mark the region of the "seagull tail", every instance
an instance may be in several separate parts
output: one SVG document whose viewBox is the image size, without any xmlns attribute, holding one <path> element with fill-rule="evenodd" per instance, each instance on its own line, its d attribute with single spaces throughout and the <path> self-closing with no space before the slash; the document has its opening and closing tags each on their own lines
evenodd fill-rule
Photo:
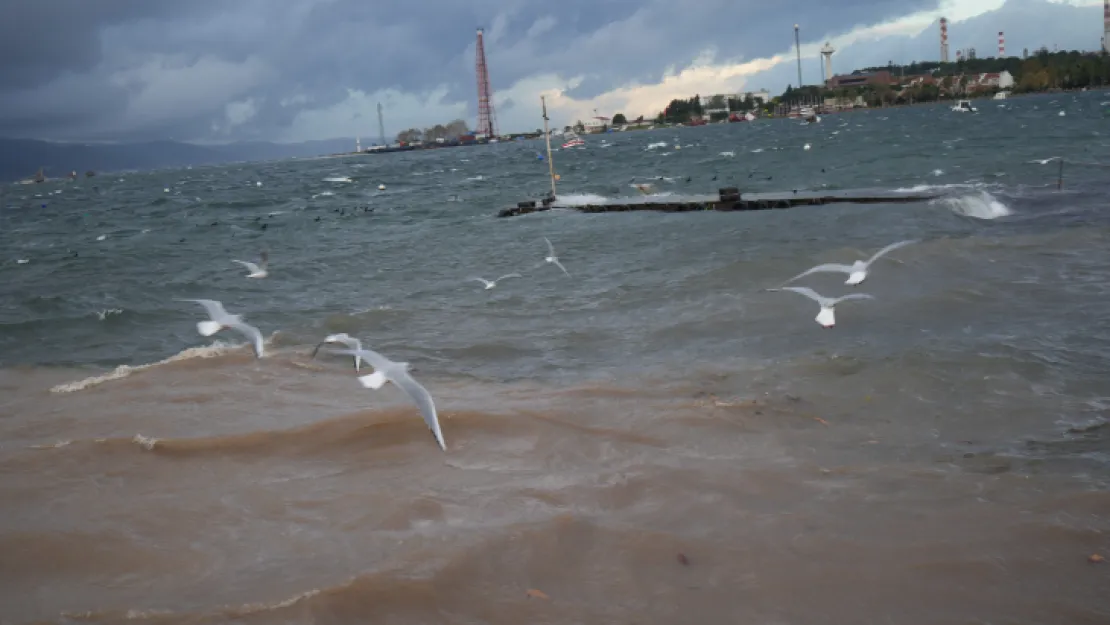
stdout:
<svg viewBox="0 0 1110 625">
<path fill-rule="evenodd" d="M 211 336 L 217 333 L 221 329 L 221 325 L 217 322 L 209 320 L 210 321 L 202 321 L 197 323 L 198 332 L 203 336 Z"/>
<path fill-rule="evenodd" d="M 359 377 L 358 380 L 364 387 L 372 389 L 379 389 L 386 383 L 387 379 L 383 373 L 379 371 L 375 371 L 374 373 Z"/>
</svg>

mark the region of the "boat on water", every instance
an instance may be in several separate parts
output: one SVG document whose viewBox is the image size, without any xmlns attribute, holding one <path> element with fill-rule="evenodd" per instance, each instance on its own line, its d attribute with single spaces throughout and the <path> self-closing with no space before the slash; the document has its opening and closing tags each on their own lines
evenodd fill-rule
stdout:
<svg viewBox="0 0 1110 625">
<path fill-rule="evenodd" d="M 1009 92 L 1005 91 L 998 91 L 993 97 L 994 100 L 1000 100 L 1008 98 Z"/>
<path fill-rule="evenodd" d="M 564 132 L 564 137 L 566 140 L 562 145 L 563 150 L 575 147 L 583 147 L 586 145 L 584 140 L 579 137 L 576 133 L 572 131 Z"/>
<path fill-rule="evenodd" d="M 42 167 L 40 167 L 34 176 L 34 177 L 26 179 L 20 180 L 18 184 L 31 184 L 42 183 L 47 180 Z"/>
<path fill-rule="evenodd" d="M 979 111 L 974 107 L 969 100 L 959 100 L 956 105 L 951 108 L 952 111 L 957 112 L 971 112 L 975 113 Z"/>
</svg>

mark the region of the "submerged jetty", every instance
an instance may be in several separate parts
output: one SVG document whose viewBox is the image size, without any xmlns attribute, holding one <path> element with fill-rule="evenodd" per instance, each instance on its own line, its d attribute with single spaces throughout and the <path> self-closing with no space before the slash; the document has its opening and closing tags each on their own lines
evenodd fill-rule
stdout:
<svg viewBox="0 0 1110 625">
<path fill-rule="evenodd" d="M 498 217 L 509 217 L 556 209 L 574 210 L 585 213 L 597 213 L 643 211 L 678 212 L 709 211 L 749 211 L 778 209 L 839 203 L 911 203 L 931 200 L 941 196 L 937 192 L 895 191 L 876 189 L 742 193 L 735 187 L 720 188 L 717 195 L 683 196 L 650 196 L 607 199 L 603 201 L 578 204 L 561 204 L 553 193 L 538 201 L 520 201 L 516 207 L 505 208 L 498 213 Z"/>
</svg>

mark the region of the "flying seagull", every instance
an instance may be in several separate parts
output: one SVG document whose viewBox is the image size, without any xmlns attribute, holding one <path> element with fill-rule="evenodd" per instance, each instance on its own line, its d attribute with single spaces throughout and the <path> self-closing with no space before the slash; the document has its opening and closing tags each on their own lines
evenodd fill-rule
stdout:
<svg viewBox="0 0 1110 625">
<path fill-rule="evenodd" d="M 203 336 L 211 336 L 225 328 L 229 328 L 235 330 L 249 338 L 252 342 L 257 357 L 262 358 L 264 354 L 263 337 L 259 329 L 244 322 L 240 315 L 229 314 L 224 308 L 221 302 L 208 299 L 181 299 L 180 301 L 189 301 L 199 303 L 207 310 L 210 320 L 198 322 L 197 327 L 199 333 Z"/>
<path fill-rule="evenodd" d="M 408 395 L 411 400 L 415 403 L 441 449 L 447 451 L 433 400 L 427 390 L 409 375 L 409 363 L 392 361 L 372 350 L 358 348 L 347 350 L 336 350 L 336 353 L 349 354 L 364 360 L 374 368 L 374 373 L 358 377 L 359 381 L 365 388 L 380 389 L 387 381 L 391 381 Z"/>
<path fill-rule="evenodd" d="M 326 344 L 333 343 L 338 343 L 343 344 L 353 350 L 361 350 L 361 342 L 356 338 L 350 337 L 347 333 L 330 334 L 321 342 L 316 346 L 312 354 L 312 358 L 315 358 L 320 347 Z M 357 373 L 360 369 L 360 364 L 362 360 L 358 355 L 354 355 L 354 360 L 355 370 Z"/>
<path fill-rule="evenodd" d="M 834 309 L 837 304 L 843 301 L 857 299 L 875 299 L 871 295 L 863 293 L 851 293 L 838 298 L 829 298 L 819 294 L 807 287 L 783 287 L 779 289 L 769 289 L 772 291 L 779 291 L 783 290 L 792 291 L 807 297 L 815 301 L 819 304 L 820 308 L 819 312 L 815 318 L 816 322 L 826 328 L 831 328 L 835 326 L 835 316 Z"/>
<path fill-rule="evenodd" d="M 235 260 L 231 261 L 244 266 L 250 273 L 246 276 L 249 278 L 264 278 L 268 276 L 268 253 L 264 250 L 260 255 L 260 263 L 256 264 L 248 261 Z"/>
<path fill-rule="evenodd" d="M 886 246 L 866 261 L 856 260 L 852 265 L 838 264 L 834 263 L 818 265 L 788 280 L 784 284 L 788 283 L 815 272 L 841 272 L 849 274 L 845 284 L 852 285 L 857 285 L 865 280 L 871 264 L 884 255 L 894 250 L 919 241 L 915 240 L 905 240 Z"/>
<path fill-rule="evenodd" d="M 545 259 L 546 262 L 555 264 L 557 266 L 569 277 L 569 273 L 561 263 L 556 255 L 553 247 L 550 241 L 544 236 L 544 240 L 546 241 L 549 251 L 549 255 Z"/>
<path fill-rule="evenodd" d="M 485 289 L 488 290 L 495 288 L 498 282 L 504 279 L 515 277 L 519 278 L 523 277 L 518 273 L 511 273 L 502 276 L 492 281 L 484 279 L 480 277 L 476 277 L 469 279 L 472 281 L 477 281 L 481 282 L 485 285 Z"/>
</svg>

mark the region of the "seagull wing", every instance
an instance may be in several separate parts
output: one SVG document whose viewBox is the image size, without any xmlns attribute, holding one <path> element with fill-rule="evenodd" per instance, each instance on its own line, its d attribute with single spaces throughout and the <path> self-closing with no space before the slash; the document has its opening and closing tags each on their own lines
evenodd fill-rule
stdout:
<svg viewBox="0 0 1110 625">
<path fill-rule="evenodd" d="M 797 293 L 813 300 L 823 307 L 829 306 L 835 303 L 834 301 L 817 293 L 809 287 L 797 287 L 787 286 L 777 290 L 782 290 L 791 291 Z"/>
<path fill-rule="evenodd" d="M 267 268 L 268 264 L 268 252 L 264 250 L 260 255 L 260 267 L 263 269 Z"/>
<path fill-rule="evenodd" d="M 248 261 L 244 261 L 238 260 L 233 259 L 232 261 L 242 265 L 246 268 L 252 273 L 256 273 L 260 272 L 260 267 L 254 263 Z"/>
<path fill-rule="evenodd" d="M 869 265 L 882 256 L 896 249 L 918 242 L 918 240 L 904 240 L 888 245 L 877 252 L 865 263 Z"/>
<path fill-rule="evenodd" d="M 333 353 L 357 356 L 367 363 L 377 371 L 383 371 L 389 369 L 394 363 L 375 351 L 359 347 L 361 348 L 352 349 L 337 350 Z"/>
<path fill-rule="evenodd" d="M 492 285 L 494 283 L 489 281 L 482 278 L 476 277 L 472 278 L 470 278 L 469 281 L 477 281 L 482 283 L 487 287 Z"/>
<path fill-rule="evenodd" d="M 428 391 L 418 382 L 405 372 L 399 372 L 393 382 L 406 393 L 416 404 L 428 427 L 432 432 L 442 450 L 446 451 L 445 444 L 433 399 Z"/>
<path fill-rule="evenodd" d="M 782 284 L 787 284 L 807 275 L 819 272 L 841 272 L 850 274 L 853 270 L 852 266 L 841 264 L 830 263 L 826 264 L 822 264 L 809 269 L 802 273 L 797 275 Z"/>
<path fill-rule="evenodd" d="M 242 321 L 236 321 L 227 326 L 239 332 L 251 340 L 255 350 L 256 355 L 260 358 L 264 355 L 264 339 L 259 329 Z"/>
<path fill-rule="evenodd" d="M 221 321 L 231 316 L 224 308 L 221 302 L 215 300 L 205 299 L 184 299 L 178 301 L 188 301 L 201 304 L 206 310 L 213 321 Z"/>
<path fill-rule="evenodd" d="M 570 274 L 569 273 L 561 263 L 561 262 L 556 259 L 553 261 L 569 278 Z"/>
<path fill-rule="evenodd" d="M 864 293 L 852 293 L 836 298 L 830 300 L 831 304 L 834 305 L 843 301 L 849 300 L 862 299 L 875 299 L 874 297 L 868 294 Z"/>
<path fill-rule="evenodd" d="M 549 255 L 554 258 L 556 255 L 553 246 L 547 237 L 543 237 L 546 243 L 549 250 Z"/>
<path fill-rule="evenodd" d="M 516 277 L 517 278 L 522 278 L 521 274 L 517 273 L 511 273 L 498 277 L 495 282 L 498 282 L 505 279 L 510 278 Z"/>
</svg>

